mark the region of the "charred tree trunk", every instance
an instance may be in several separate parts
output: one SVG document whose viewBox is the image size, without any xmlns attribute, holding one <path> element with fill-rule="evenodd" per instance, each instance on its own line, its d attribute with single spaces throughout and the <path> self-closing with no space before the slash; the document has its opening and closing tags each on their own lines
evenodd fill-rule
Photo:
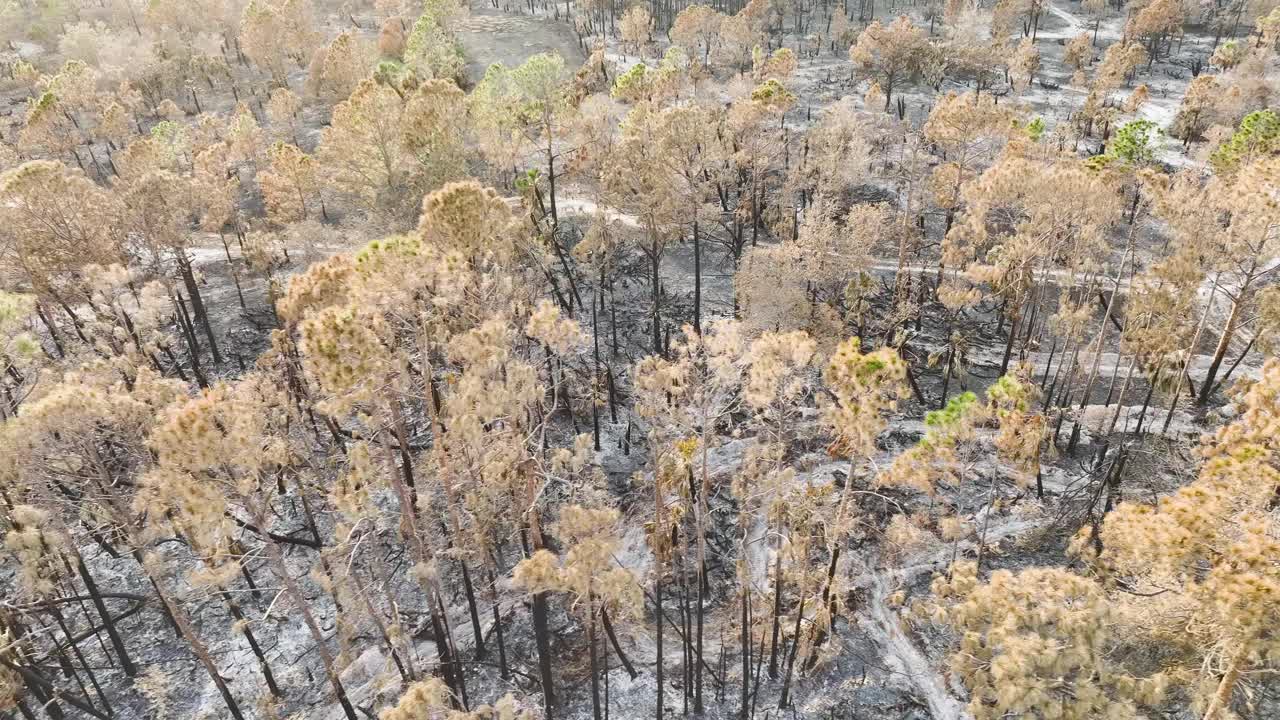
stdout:
<svg viewBox="0 0 1280 720">
<path fill-rule="evenodd" d="M 633 665 L 621 648 L 613 626 L 606 609 L 601 608 L 601 619 L 608 638 L 615 652 L 627 673 L 632 680 L 637 678 L 638 674 Z"/>
<path fill-rule="evenodd" d="M 695 218 L 693 225 L 694 278 L 695 282 L 694 291 L 693 323 L 695 331 L 701 334 L 701 297 L 702 291 L 701 268 L 701 243 L 698 220 Z"/>
<path fill-rule="evenodd" d="M 295 610 L 300 614 L 312 637 L 329 681 L 342 708 L 347 720 L 359 720 L 339 676 L 335 661 L 327 645 L 323 632 L 310 609 L 306 599 L 287 568 L 279 544 L 267 536 L 265 542 L 268 557 L 275 571 L 295 606 Z M 256 515 L 260 526 L 265 528 L 267 519 L 265 513 L 260 508 Z"/>
<path fill-rule="evenodd" d="M 461 571 L 463 580 L 465 594 L 467 598 L 470 618 L 472 624 L 475 644 L 475 659 L 485 658 L 486 650 L 484 642 L 484 636 L 481 626 L 474 588 L 466 561 L 460 560 Z"/>
<path fill-rule="evenodd" d="M 796 657 L 800 639 L 801 623 L 806 599 L 802 596 L 797 611 L 796 620 L 793 632 L 793 636 L 787 660 L 786 674 L 781 692 L 779 703 L 779 710 L 788 707 L 790 703 L 790 688 L 793 676 Z"/>
<path fill-rule="evenodd" d="M 103 598 L 93 577 L 78 550 L 75 554 L 77 571 L 81 578 L 96 610 L 102 621 L 104 628 L 121 664 L 122 669 L 128 677 L 136 677 L 137 669 L 131 658 L 113 619 L 104 602 Z"/>
<path fill-rule="evenodd" d="M 175 603 L 160 589 L 159 584 L 148 572 L 152 584 L 168 615 L 173 621 L 183 639 L 187 641 L 197 659 L 215 684 L 233 720 L 245 720 L 236 700 L 215 664 L 207 647 L 195 633 L 190 620 L 183 609 Z"/>
<path fill-rule="evenodd" d="M 188 292 L 196 322 L 200 324 L 209 344 L 212 357 L 215 364 L 222 364 L 223 360 L 219 351 L 214 332 L 189 260 L 184 254 L 180 254 L 178 263 L 184 285 Z"/>
<path fill-rule="evenodd" d="M 651 277 L 653 310 L 652 315 L 652 336 L 654 353 L 661 356 L 665 356 L 662 340 L 660 311 L 661 303 L 660 252 L 657 240 L 652 240 L 648 255 L 651 262 Z"/>
<path fill-rule="evenodd" d="M 663 598 L 662 591 L 663 587 L 661 561 L 658 561 L 655 571 L 655 603 L 657 619 L 656 650 L 656 668 L 655 672 L 656 684 L 656 709 L 655 716 L 657 720 L 664 720 L 664 691 L 665 687 L 664 670 L 664 645 Z"/>
<path fill-rule="evenodd" d="M 769 677 L 775 681 L 778 677 L 778 645 L 780 633 L 780 623 L 782 592 L 782 580 L 781 551 L 775 555 L 774 583 L 774 595 L 769 667 Z"/>
<path fill-rule="evenodd" d="M 508 667 L 504 634 L 496 585 L 492 570 L 490 570 L 488 576 L 491 597 L 490 597 L 499 657 L 499 666 L 500 676 L 504 681 L 509 679 L 510 675 Z"/>
<path fill-rule="evenodd" d="M 749 599 L 748 588 L 744 579 L 740 602 L 741 644 L 742 650 L 741 654 L 742 674 L 739 720 L 750 720 L 751 653 L 751 639 Z"/>
<path fill-rule="evenodd" d="M 590 655 L 589 662 L 591 677 L 592 708 L 594 720 L 603 720 L 600 691 L 598 660 L 598 650 L 596 626 L 596 614 L 593 600 L 589 598 L 588 603 L 589 618 L 587 625 L 589 651 Z"/>
<path fill-rule="evenodd" d="M 1208 369 L 1196 402 L 1198 406 L 1206 405 L 1216 387 L 1215 381 L 1226 354 L 1234 337 L 1243 304 L 1242 299 L 1238 299 L 1233 302 L 1231 311 L 1217 343 L 1212 361 Z"/>
<path fill-rule="evenodd" d="M 547 720 L 552 720 L 555 706 L 555 695 L 552 671 L 552 663 L 548 617 L 548 607 L 545 593 L 534 593 L 532 597 L 532 615 L 536 647 L 538 651 L 539 670 L 544 702 L 544 710 Z"/>
</svg>

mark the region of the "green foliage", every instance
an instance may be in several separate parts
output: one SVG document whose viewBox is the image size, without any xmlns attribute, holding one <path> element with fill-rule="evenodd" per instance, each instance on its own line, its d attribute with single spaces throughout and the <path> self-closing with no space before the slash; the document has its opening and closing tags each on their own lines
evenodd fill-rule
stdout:
<svg viewBox="0 0 1280 720">
<path fill-rule="evenodd" d="M 165 120 L 158 123 L 151 129 L 150 135 L 159 153 L 160 158 L 166 167 L 171 167 L 177 165 L 189 151 L 188 135 L 185 126 L 177 122 Z"/>
<path fill-rule="evenodd" d="M 354 260 L 358 273 L 367 274 L 380 272 L 387 266 L 402 263 L 405 259 L 418 256 L 421 251 L 421 242 L 418 237 L 411 235 L 395 235 L 369 242 L 354 253 Z"/>
<path fill-rule="evenodd" d="M 33 296 L 25 294 L 13 293 L 0 290 L 0 332 L 5 332 L 20 326 L 33 310 L 35 301 Z"/>
<path fill-rule="evenodd" d="M 925 426 L 932 428 L 944 429 L 954 425 L 963 418 L 977 400 L 975 393 L 968 391 L 950 399 L 943 409 L 928 412 L 925 417 Z"/>
<path fill-rule="evenodd" d="M 451 28 L 454 22 L 465 13 L 463 4 L 456 0 L 423 0 L 422 17 L 428 17 L 435 23 L 444 28 Z"/>
<path fill-rule="evenodd" d="M 492 63 L 487 69 L 483 77 L 475 87 L 470 95 L 471 104 L 479 109 L 489 110 L 501 105 L 506 90 L 508 70 L 502 62 Z"/>
<path fill-rule="evenodd" d="M 1210 157 L 1210 163 L 1214 170 L 1220 174 L 1229 174 L 1235 171 L 1246 158 L 1276 153 L 1280 153 L 1280 118 L 1274 110 L 1260 110 L 1249 114 L 1242 120 L 1239 130 L 1217 148 Z"/>
<path fill-rule="evenodd" d="M 151 137 L 158 142 L 169 145 L 175 144 L 181 141 L 185 136 L 185 128 L 177 122 L 166 120 L 158 123 L 151 128 Z"/>
<path fill-rule="evenodd" d="M 686 70 L 690 63 L 689 57 L 684 49 L 678 46 L 672 46 L 666 50 L 660 62 L 659 69 L 670 72 L 674 72 Z"/>
<path fill-rule="evenodd" d="M 771 108 L 786 109 L 794 102 L 795 96 L 786 89 L 778 80 L 770 78 L 751 91 L 751 101 Z"/>
<path fill-rule="evenodd" d="M 612 97 L 622 100 L 634 100 L 644 96 L 648 93 L 648 84 L 647 80 L 648 68 L 644 63 L 637 63 L 625 72 L 617 75 L 611 93 Z"/>
<path fill-rule="evenodd" d="M 1027 124 L 1025 128 L 1027 135 L 1032 141 L 1039 142 L 1043 136 L 1046 129 L 1046 124 L 1042 117 L 1036 117 Z"/>
<path fill-rule="evenodd" d="M 1031 397 L 1032 388 L 1013 375 L 1004 375 L 995 382 L 987 391 L 987 399 L 993 406 L 1006 410 L 1026 411 Z"/>
<path fill-rule="evenodd" d="M 845 286 L 842 291 L 847 304 L 854 305 L 861 302 L 870 295 L 874 288 L 874 283 L 873 278 L 868 272 L 859 271 L 857 275 L 851 278 Z"/>
<path fill-rule="evenodd" d="M 33 124 L 39 120 L 42 116 L 56 107 L 58 101 L 56 95 L 50 91 L 45 91 L 34 101 L 30 103 L 26 120 L 28 125 Z"/>
<path fill-rule="evenodd" d="M 612 97 L 627 102 L 637 102 L 668 94 L 676 88 L 681 78 L 687 73 L 689 65 L 688 57 L 681 47 L 671 47 L 664 55 L 657 68 L 653 68 L 641 63 L 634 65 L 625 72 L 617 75 L 611 93 Z"/>
<path fill-rule="evenodd" d="M 533 55 L 509 73 L 508 79 L 517 112 L 529 122 L 542 122 L 561 109 L 567 101 L 565 93 L 566 69 L 563 57 L 553 52 Z"/>
<path fill-rule="evenodd" d="M 29 360 L 35 358 L 39 353 L 41 347 L 37 339 L 27 332 L 15 337 L 11 345 L 11 351 L 13 355 Z"/>
<path fill-rule="evenodd" d="M 541 178 L 541 173 L 539 169 L 535 168 L 530 168 L 524 172 L 516 174 L 515 187 L 523 194 L 530 194 L 538 185 Z"/>
<path fill-rule="evenodd" d="M 438 34 L 444 31 L 431 15 L 423 13 L 415 22 L 406 41 L 406 57 L 410 52 L 420 56 L 427 52 L 429 42 Z"/>
<path fill-rule="evenodd" d="M 24 77 L 33 78 L 38 78 L 41 74 L 39 70 L 33 65 L 25 60 L 18 59 L 11 67 L 10 74 L 15 79 Z M 0 15 L 1 20 L 3 15 Z"/>
<path fill-rule="evenodd" d="M 404 61 L 420 77 L 425 79 L 436 78 L 457 80 L 460 76 L 465 60 L 461 48 L 453 34 L 442 25 L 434 12 L 424 12 L 414 24 L 405 46 Z"/>
<path fill-rule="evenodd" d="M 396 90 L 402 95 L 416 87 L 418 83 L 417 75 L 411 67 L 397 60 L 391 59 L 384 59 L 379 62 L 375 68 L 372 77 L 376 82 Z"/>
<path fill-rule="evenodd" d="M 861 377 L 868 378 L 886 366 L 886 363 L 877 358 L 868 356 L 858 368 L 856 372 Z"/>
<path fill-rule="evenodd" d="M 26 359 L 34 358 L 40 351 L 39 342 L 28 332 L 24 331 L 25 325 L 35 306 L 35 296 L 0 291 L 0 367 L 5 363 L 4 355 Z"/>
<path fill-rule="evenodd" d="M 513 123 L 540 136 L 550 131 L 556 117 L 568 104 L 565 62 L 557 53 L 541 53 L 531 57 L 518 67 L 509 70 L 499 62 L 490 66 L 470 97 L 473 114 L 479 124 L 506 127 Z"/>
<path fill-rule="evenodd" d="M 1147 120 L 1137 120 L 1125 124 L 1116 133 L 1111 141 L 1105 154 L 1090 159 L 1090 166 L 1099 165 L 1103 167 L 1118 163 L 1134 168 L 1149 165 L 1155 162 L 1155 153 L 1154 142 L 1162 132 L 1154 122 Z"/>
</svg>

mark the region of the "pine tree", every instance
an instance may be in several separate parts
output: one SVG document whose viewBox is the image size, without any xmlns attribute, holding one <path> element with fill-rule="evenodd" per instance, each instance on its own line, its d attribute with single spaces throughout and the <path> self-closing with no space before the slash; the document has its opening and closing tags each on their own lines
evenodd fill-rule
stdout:
<svg viewBox="0 0 1280 720">
<path fill-rule="evenodd" d="M 1148 641 L 1162 644 L 1181 671 L 1170 676 L 1191 693 L 1194 707 L 1207 719 L 1227 717 L 1243 675 L 1268 663 L 1274 643 L 1266 629 L 1280 613 L 1275 565 L 1267 558 L 1275 552 L 1274 516 L 1268 511 L 1278 480 L 1271 462 L 1275 452 L 1276 401 L 1280 367 L 1272 360 L 1264 367 L 1261 378 L 1239 396 L 1245 411 L 1237 420 L 1219 429 L 1202 447 L 1205 458 L 1197 480 L 1152 504 L 1133 501 L 1123 503 L 1108 515 L 1101 532 L 1101 553 L 1095 556 L 1100 569 L 1128 591 L 1112 599 L 1122 610 L 1126 624 Z M 1087 556 L 1096 554 L 1085 530 L 1078 535 L 1074 547 Z M 1169 624 L 1177 616 L 1185 619 Z"/>
<path fill-rule="evenodd" d="M 340 34 L 312 60 L 307 81 L 308 90 L 317 95 L 340 100 L 348 97 L 365 78 L 369 76 L 375 64 L 376 50 L 366 41 L 349 31 Z"/>
<path fill-rule="evenodd" d="M 1119 718 L 1142 718 L 1139 707 L 1157 705 L 1167 682 L 1163 676 L 1133 677 L 1108 663 L 1107 654 L 1117 641 L 1111 637 L 1110 609 L 1102 588 L 1091 580 L 1058 569 L 1032 568 L 1019 573 L 999 570 L 986 582 L 980 584 L 975 563 L 960 563 L 954 567 L 950 578 L 935 578 L 933 593 L 943 600 L 933 617 L 953 627 L 960 636 L 957 650 L 951 657 L 951 669 L 962 678 L 973 696 L 967 708 L 977 718 L 999 718 L 1011 713 L 1030 718 L 1090 718 L 1102 713 Z"/>
<path fill-rule="evenodd" d="M 1236 173 L 1225 178 L 1213 178 L 1203 187 L 1197 180 L 1183 176 L 1173 183 L 1159 204 L 1159 210 L 1183 242 L 1195 245 L 1213 260 L 1209 266 L 1218 290 L 1231 303 L 1197 399 L 1200 406 L 1208 402 L 1220 369 L 1244 316 L 1254 304 L 1258 291 L 1266 285 L 1280 248 L 1280 238 L 1273 210 L 1280 161 L 1273 157 L 1245 163 Z"/>
<path fill-rule="evenodd" d="M 711 55 L 717 48 L 720 28 L 725 16 L 708 5 L 694 4 L 686 7 L 677 14 L 668 34 L 673 43 L 683 48 L 690 58 L 694 58 L 705 70 L 709 68 Z"/>
<path fill-rule="evenodd" d="M 405 218 L 415 211 L 422 194 L 462 175 L 461 92 L 449 81 L 430 81 L 408 92 L 366 78 L 347 99 L 335 107 L 331 125 L 324 131 L 316 156 L 332 187 L 371 214 L 390 214 L 392 218 Z"/>
<path fill-rule="evenodd" d="M 645 49 L 652 41 L 653 21 L 648 8 L 644 5 L 633 5 L 624 12 L 619 23 L 619 32 L 624 48 L 628 49 L 633 53 L 643 57 Z"/>
<path fill-rule="evenodd" d="M 856 42 L 849 50 L 849 59 L 857 68 L 860 74 L 877 82 L 885 94 L 885 107 L 887 111 L 895 89 L 914 72 L 922 60 L 928 44 L 925 32 L 914 26 L 909 18 L 903 15 L 886 26 L 876 19 L 860 33 Z"/>
<path fill-rule="evenodd" d="M 599 676 L 598 661 L 599 623 L 605 612 L 612 611 L 615 618 L 639 615 L 644 604 L 639 580 L 628 569 L 612 566 L 620 542 L 615 531 L 620 515 L 613 509 L 592 509 L 573 505 L 562 508 L 554 530 L 567 546 L 563 559 L 558 559 L 547 550 L 539 550 L 531 557 L 519 563 L 512 572 L 515 583 L 533 593 L 546 592 L 567 592 L 573 597 L 572 607 L 586 619 L 590 658 L 593 716 L 598 720 L 603 717 L 598 680 Z"/>
<path fill-rule="evenodd" d="M 311 4 L 302 0 L 251 0 L 244 8 L 240 23 L 239 46 L 248 58 L 271 75 L 273 83 L 280 87 L 288 87 L 288 66 L 305 67 L 320 39 L 311 12 Z"/>
</svg>

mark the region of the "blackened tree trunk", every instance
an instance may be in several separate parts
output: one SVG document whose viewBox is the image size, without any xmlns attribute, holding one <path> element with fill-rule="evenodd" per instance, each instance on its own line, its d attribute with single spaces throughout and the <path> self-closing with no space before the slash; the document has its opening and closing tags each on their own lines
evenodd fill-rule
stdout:
<svg viewBox="0 0 1280 720">
<path fill-rule="evenodd" d="M 45 311 L 42 304 L 37 301 L 35 308 L 39 317 L 49 332 L 50 336 L 58 355 L 58 359 L 65 357 L 65 350 L 55 325 Z"/>
<path fill-rule="evenodd" d="M 448 650 L 451 660 L 449 664 L 455 684 L 456 691 L 461 701 L 461 709 L 465 712 L 469 711 L 469 700 L 465 675 L 458 651 L 452 634 L 442 596 L 437 587 L 434 594 L 440 625 L 443 631 L 442 642 Z"/>
<path fill-rule="evenodd" d="M 76 550 L 76 559 L 77 571 L 85 585 L 94 606 L 101 619 L 111 643 L 116 652 L 122 668 L 127 677 L 136 677 L 137 669 L 130 656 L 113 618 L 107 608 L 96 583 L 78 550 Z"/>
<path fill-rule="evenodd" d="M 744 578 L 740 603 L 742 680 L 741 684 L 740 707 L 739 720 L 750 720 L 751 648 L 750 613 L 749 608 L 748 589 Z"/>
<path fill-rule="evenodd" d="M 223 362 L 210 321 L 191 267 L 190 260 L 180 253 L 178 265 L 191 302 L 196 321 L 200 324 L 209 344 L 212 357 L 215 364 L 219 364 Z"/>
<path fill-rule="evenodd" d="M 504 633 L 501 620 L 499 601 L 495 579 L 492 570 L 488 571 L 488 580 L 490 588 L 490 597 L 499 657 L 499 666 L 500 676 L 504 681 L 510 678 L 507 661 Z"/>
<path fill-rule="evenodd" d="M 1215 382 L 1213 389 L 1215 392 L 1228 382 L 1241 362 L 1246 358 L 1256 342 L 1257 336 L 1255 335 L 1246 345 L 1244 349 L 1236 358 L 1228 368 L 1226 373 L 1220 379 Z"/>
<path fill-rule="evenodd" d="M 284 696 L 277 684 L 272 670 L 265 654 L 252 631 L 249 623 L 242 610 L 228 592 L 221 593 L 232 616 L 246 641 L 257 660 L 265 682 L 271 695 L 278 698 Z"/>
<path fill-rule="evenodd" d="M 472 624 L 475 644 L 475 659 L 483 659 L 486 654 L 483 632 L 481 626 L 474 588 L 470 575 L 469 569 L 465 560 L 460 560 L 461 569 L 465 592 L 467 599 L 470 618 Z"/>
<path fill-rule="evenodd" d="M 941 409 L 945 407 L 948 401 L 949 387 L 952 371 L 952 363 L 955 349 L 953 343 L 948 349 L 943 372 L 943 383 L 938 408 Z"/>
<path fill-rule="evenodd" d="M 555 695 L 552 672 L 552 664 L 548 622 L 548 608 L 545 593 L 537 593 L 532 596 L 532 613 L 536 646 L 538 650 L 540 678 L 543 690 L 544 710 L 547 720 L 552 720 L 555 704 Z"/>
<path fill-rule="evenodd" d="M 632 680 L 638 678 L 638 673 L 631 662 L 622 649 L 618 640 L 614 629 L 606 609 L 601 608 L 601 619 L 608 638 L 624 668 Z"/>
<path fill-rule="evenodd" d="M 658 241 L 654 239 L 648 252 L 651 263 L 651 276 L 653 311 L 652 316 L 652 336 L 654 353 L 661 356 L 665 356 L 662 340 L 660 312 L 661 300 L 660 255 L 660 249 Z"/>
<path fill-rule="evenodd" d="M 1010 327 L 1004 350 L 1001 367 L 1000 374 L 1003 375 L 1007 373 L 1015 340 L 1019 333 L 1021 314 L 1021 308 L 1018 306 L 1013 309 L 1010 321 Z"/>
<path fill-rule="evenodd" d="M 458 698 L 460 694 L 457 681 L 454 674 L 455 666 L 453 662 L 442 619 L 439 604 L 435 602 L 433 597 L 428 603 L 430 607 L 430 618 L 437 651 L 438 671 L 449 690 L 451 706 L 455 709 L 460 709 Z"/>
<path fill-rule="evenodd" d="M 66 643 L 85 674 L 87 675 L 97 697 L 102 706 L 108 715 L 113 715 L 114 711 L 103 690 L 92 667 L 87 661 L 66 621 L 62 612 L 54 605 L 49 610 L 63 634 Z M 68 672 L 74 676 L 83 694 L 87 699 L 89 692 L 71 662 L 64 653 L 59 653 L 60 663 L 64 667 L 64 672 Z"/>
<path fill-rule="evenodd" d="M 180 634 L 191 648 L 193 653 L 213 681 L 233 720 L 245 720 L 234 696 L 214 663 L 207 647 L 195 632 L 189 619 L 184 610 L 170 599 L 161 589 L 155 577 L 148 572 L 149 579 L 168 615 L 172 619 Z"/>
<path fill-rule="evenodd" d="M 1141 434 L 1146 414 L 1156 387 L 1159 382 L 1163 368 L 1158 367 L 1154 377 L 1151 379 L 1147 394 L 1146 394 L 1141 408 L 1137 425 L 1135 430 L 1135 434 Z"/>
<path fill-rule="evenodd" d="M 550 209 L 553 225 L 558 225 L 558 214 L 557 207 L 555 157 L 552 145 L 553 134 L 551 130 L 551 125 L 548 119 L 546 123 L 547 144 L 546 149 L 548 168 L 549 191 L 550 201 Z"/>
<path fill-rule="evenodd" d="M 774 596 L 769 668 L 769 678 L 776 680 L 778 676 L 778 646 L 780 634 L 782 589 L 782 574 L 781 559 L 782 553 L 778 552 L 775 556 L 774 585 Z"/>
<path fill-rule="evenodd" d="M 598 304 L 593 297 L 592 306 L 592 331 L 593 353 L 593 373 L 591 399 L 593 434 L 593 449 L 598 452 L 601 450 L 600 419 L 600 404 L 598 396 L 601 381 L 598 321 Z"/>
<path fill-rule="evenodd" d="M 831 598 L 835 575 L 838 566 L 841 549 L 837 544 L 832 551 L 827 573 L 827 578 L 822 592 L 821 601 L 824 608 L 831 620 L 832 635 L 834 633 L 834 615 L 831 610 Z M 805 669 L 812 668 L 816 662 L 818 649 L 825 643 L 828 637 L 828 633 L 818 629 L 816 638 L 810 648 L 804 664 Z M 852 463 L 849 477 L 852 478 Z"/>
<path fill-rule="evenodd" d="M 357 597 L 372 621 L 386 651 L 404 682 L 409 683 L 416 680 L 416 672 L 412 662 L 412 652 L 407 641 L 398 648 L 380 611 L 374 605 L 367 591 L 367 587 L 372 586 L 372 577 L 368 585 L 360 579 L 357 566 L 352 563 L 350 576 L 341 579 L 352 586 Z M 330 587 L 336 589 L 339 579 L 332 574 L 326 565 L 323 570 Z M 383 594 L 389 596 L 385 572 L 381 572 Z M 405 633 L 397 631 L 396 635 L 403 641 L 407 639 Z M 342 617 L 342 610 L 338 607 L 337 616 Z M 393 621 L 399 630 L 399 622 L 393 617 Z M 336 602 L 337 593 L 333 591 L 332 595 Z M 393 603 L 392 612 L 396 612 Z"/>
<path fill-rule="evenodd" d="M 1162 432 L 1167 432 L 1175 412 L 1184 379 L 1190 381 L 1189 370 L 1209 315 L 1212 310 L 1219 284 L 1221 273 L 1214 277 L 1213 289 L 1210 294 L 1203 313 L 1193 335 L 1175 385 L 1165 420 L 1162 427 Z M 1233 318 L 1228 320 L 1228 325 L 1224 327 L 1223 336 L 1229 344 L 1229 337 L 1225 334 L 1228 330 L 1235 332 L 1231 326 L 1239 303 L 1234 303 L 1232 313 Z M 1205 384 L 1211 391 L 1212 385 L 1211 377 Z M 1194 399 L 1194 387 L 1191 393 Z M 1225 347 L 1220 350 L 1225 354 Z"/>
<path fill-rule="evenodd" d="M 1217 376 L 1234 336 L 1239 320 L 1243 303 L 1242 298 L 1236 298 L 1233 302 L 1231 311 L 1221 333 L 1210 365 L 1196 401 L 1197 406 L 1204 406 L 1208 401 L 1216 387 L 1215 382 Z"/>
<path fill-rule="evenodd" d="M 661 577 L 662 570 L 660 561 L 658 561 L 655 574 L 655 600 L 657 624 L 656 647 L 656 712 L 655 717 L 659 720 L 664 720 L 664 650 L 663 646 L 664 632 L 662 593 L 663 584 Z"/>
<path fill-rule="evenodd" d="M 589 662 L 591 677 L 592 707 L 594 720 L 603 720 L 601 704 L 599 676 L 596 622 L 596 614 L 593 600 L 589 598 L 588 603 L 589 618 L 587 627 L 590 658 Z"/>
<path fill-rule="evenodd" d="M 542 686 L 544 711 L 547 720 L 552 720 L 556 703 L 553 678 L 546 593 L 534 593 L 532 597 L 532 617 L 534 629 L 535 642 L 538 652 L 540 682 Z M 542 548 L 541 534 L 537 524 L 538 520 L 535 510 L 530 523 L 526 525 L 522 534 L 522 542 L 526 559 L 531 556 L 533 552 Z M 530 543 L 523 542 L 525 537 L 529 537 Z"/>
<path fill-rule="evenodd" d="M 693 666 L 692 627 L 687 576 L 684 567 L 684 554 L 683 549 L 676 557 L 681 627 L 683 661 L 682 666 L 682 714 L 687 715 L 689 700 L 692 694 L 693 684 Z M 673 537 L 673 548 L 677 546 L 677 538 Z M 673 536 L 675 532 L 673 527 Z"/>
<path fill-rule="evenodd" d="M 268 558 L 281 582 L 312 637 L 329 681 L 348 720 L 359 720 L 340 679 L 335 661 L 328 647 L 323 633 L 311 610 L 306 598 L 287 569 L 279 544 L 267 535 L 265 542 Z M 254 514 L 260 526 L 265 529 L 267 522 L 267 515 L 260 506 Z"/>
<path fill-rule="evenodd" d="M 705 563 L 700 559 L 697 576 L 698 582 L 697 594 L 696 627 L 694 683 L 695 714 L 701 715 L 704 711 L 703 692 L 703 656 L 704 636 L 705 594 L 707 583 L 705 575 Z"/>
<path fill-rule="evenodd" d="M 793 676 L 796 657 L 799 645 L 801 626 L 805 602 L 805 598 L 801 597 L 797 612 L 792 641 L 788 655 L 786 673 L 780 697 L 779 708 L 786 708 L 790 703 L 790 688 Z"/>
<path fill-rule="evenodd" d="M 702 288 L 701 277 L 701 242 L 698 222 L 695 218 L 693 225 L 694 276 L 695 282 L 694 292 L 693 323 L 695 331 L 701 334 L 701 292 Z"/>
</svg>

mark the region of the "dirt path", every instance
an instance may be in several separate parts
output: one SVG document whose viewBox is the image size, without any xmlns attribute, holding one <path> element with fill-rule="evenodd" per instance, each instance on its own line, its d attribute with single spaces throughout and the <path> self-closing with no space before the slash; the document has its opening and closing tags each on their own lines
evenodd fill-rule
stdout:
<svg viewBox="0 0 1280 720">
<path fill-rule="evenodd" d="M 897 611 L 889 606 L 889 597 L 897 590 L 910 584 L 921 575 L 941 571 L 950 559 L 952 551 L 948 546 L 898 569 L 874 568 L 856 578 L 855 583 L 867 588 L 869 597 L 862 624 L 872 639 L 884 650 L 887 663 L 897 672 L 903 675 L 913 691 L 925 702 L 934 720 L 973 720 L 960 699 L 951 692 L 944 677 L 907 632 L 905 624 Z M 1033 519 L 1012 517 L 989 529 L 986 544 L 994 545 L 1005 539 L 1015 537 L 1038 526 Z M 961 542 L 961 552 L 976 547 L 974 541 Z"/>
<path fill-rule="evenodd" d="M 461 21 L 457 28 L 457 36 L 466 58 L 465 73 L 467 80 L 473 84 L 479 81 L 492 63 L 500 62 L 509 67 L 517 66 L 529 57 L 542 52 L 557 52 L 565 58 L 567 68 L 577 68 L 585 59 L 573 32 L 567 24 L 543 17 L 511 14 L 494 8 L 487 3 L 473 4 L 469 16 Z"/>
<path fill-rule="evenodd" d="M 871 578 L 871 592 L 867 610 L 871 620 L 869 632 L 886 653 L 886 659 L 894 669 L 910 680 L 916 693 L 922 697 L 934 720 L 967 720 L 971 718 L 958 699 L 948 692 L 943 678 L 902 629 L 902 623 L 897 612 L 888 607 L 888 598 L 892 591 L 888 584 L 885 573 L 872 573 Z"/>
<path fill-rule="evenodd" d="M 1068 11 L 1050 3 L 1048 12 L 1066 22 L 1066 27 L 1056 34 L 1069 39 L 1077 35 L 1082 31 L 1083 26 L 1079 18 Z"/>
<path fill-rule="evenodd" d="M 1089 19 L 1084 19 L 1077 15 L 1071 10 L 1050 2 L 1048 9 L 1050 15 L 1065 23 L 1065 27 L 1045 29 L 1041 29 L 1037 34 L 1038 39 L 1062 39 L 1069 40 L 1083 32 L 1093 33 L 1093 21 Z M 1099 26 L 1097 36 L 1099 41 L 1111 41 L 1119 39 L 1123 34 L 1124 16 L 1104 19 Z"/>
<path fill-rule="evenodd" d="M 631 228 L 641 228 L 640 222 L 635 216 L 618 212 L 609 208 L 602 208 L 590 199 L 575 197 L 563 197 L 557 199 L 557 209 L 561 216 L 578 214 L 590 216 L 603 210 L 605 217 L 611 222 L 616 222 Z M 873 258 L 869 269 L 881 273 L 896 273 L 899 269 L 899 263 L 893 259 L 877 259 Z M 1039 278 L 1057 282 L 1080 276 L 1067 270 L 1052 269 L 1039 273 Z M 924 273 L 936 273 L 938 267 L 933 263 L 925 265 L 919 264 L 908 264 L 901 269 L 913 274 Z M 1128 279 L 1121 280 L 1121 289 L 1127 289 Z"/>
</svg>

